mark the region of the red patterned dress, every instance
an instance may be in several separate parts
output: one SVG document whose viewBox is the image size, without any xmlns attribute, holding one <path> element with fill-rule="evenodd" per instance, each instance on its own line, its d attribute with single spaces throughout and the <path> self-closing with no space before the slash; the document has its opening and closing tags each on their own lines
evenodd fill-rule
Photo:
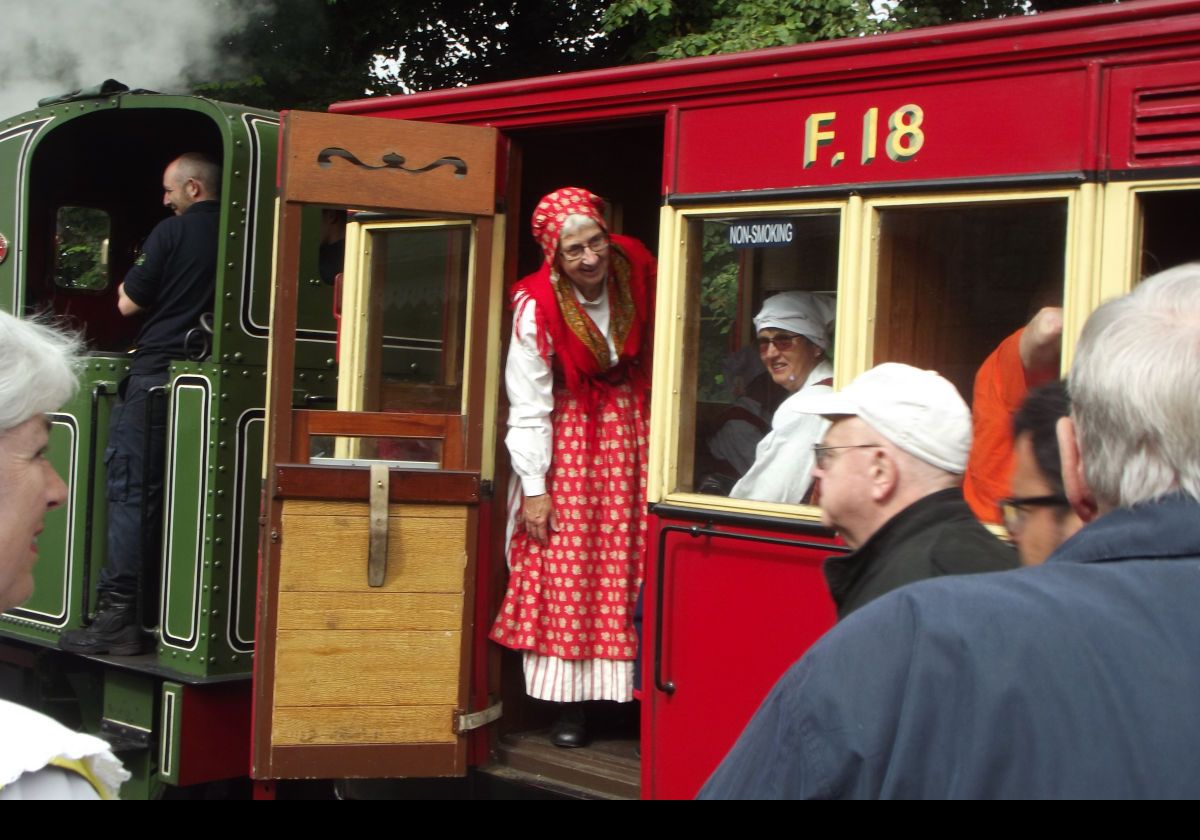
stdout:
<svg viewBox="0 0 1200 840">
<path fill-rule="evenodd" d="M 504 646 L 523 651 L 527 692 L 535 698 L 560 702 L 631 699 L 638 641 L 631 618 L 643 577 L 646 528 L 646 472 L 649 351 L 654 259 L 637 240 L 613 235 L 611 270 L 603 296 L 593 304 L 580 299 L 567 279 L 556 276 L 549 264 L 513 287 L 514 335 L 507 370 L 511 409 L 508 443 L 517 474 L 510 491 L 509 585 L 489 637 Z M 550 493 L 554 524 L 547 547 L 537 543 L 518 524 L 522 498 L 540 492 L 538 472 L 544 468 L 544 492 Z M 549 446 L 536 442 L 546 427 L 537 416 L 548 412 Z M 538 389 L 553 396 L 539 408 Z M 539 463 L 540 450 L 549 451 L 549 465 Z"/>
</svg>

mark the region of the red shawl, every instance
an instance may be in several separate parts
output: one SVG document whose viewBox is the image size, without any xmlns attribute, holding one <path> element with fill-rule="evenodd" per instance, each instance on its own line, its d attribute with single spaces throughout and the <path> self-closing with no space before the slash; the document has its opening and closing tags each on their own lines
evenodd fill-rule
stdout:
<svg viewBox="0 0 1200 840">
<path fill-rule="evenodd" d="M 612 234 L 608 296 L 610 308 L 610 329 L 619 354 L 617 364 L 611 366 L 606 341 L 574 295 L 569 279 L 558 275 L 549 262 L 514 285 L 511 292 L 514 309 L 519 310 L 523 299 L 536 302 L 537 346 L 542 357 L 560 373 L 565 386 L 574 396 L 592 402 L 595 390 L 605 382 L 613 383 L 629 378 L 639 399 L 643 399 L 650 380 L 650 357 L 656 263 L 649 251 L 635 238 Z M 556 362 L 552 362 L 550 350 L 552 345 Z"/>
</svg>

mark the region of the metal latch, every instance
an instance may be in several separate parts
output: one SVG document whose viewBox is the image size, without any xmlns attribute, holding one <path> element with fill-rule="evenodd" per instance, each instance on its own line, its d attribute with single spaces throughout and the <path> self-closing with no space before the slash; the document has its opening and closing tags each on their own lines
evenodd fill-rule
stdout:
<svg viewBox="0 0 1200 840">
<path fill-rule="evenodd" d="M 454 729 L 456 734 L 461 735 L 489 724 L 499 719 L 502 715 L 502 701 L 496 703 L 480 711 L 469 713 L 465 713 L 460 710 L 455 712 Z"/>
<path fill-rule="evenodd" d="M 387 569 L 388 535 L 388 509 L 390 476 L 387 465 L 376 463 L 370 466 L 369 512 L 370 516 L 368 568 L 368 584 L 372 587 L 379 587 L 384 585 Z"/>
</svg>

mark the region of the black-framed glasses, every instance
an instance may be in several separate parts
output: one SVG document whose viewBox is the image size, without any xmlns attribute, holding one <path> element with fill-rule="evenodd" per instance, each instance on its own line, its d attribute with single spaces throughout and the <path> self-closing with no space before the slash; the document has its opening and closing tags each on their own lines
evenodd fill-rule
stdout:
<svg viewBox="0 0 1200 840">
<path fill-rule="evenodd" d="M 1060 494 L 1047 495 L 1026 497 L 1010 497 L 999 500 L 998 505 L 1002 520 L 1007 530 L 1011 532 L 1018 530 L 1023 524 L 1031 508 L 1052 507 L 1067 508 L 1070 504 L 1067 498 Z"/>
<path fill-rule="evenodd" d="M 837 450 L 865 448 L 874 448 L 881 447 L 883 444 L 875 443 L 868 443 L 866 444 L 835 446 L 828 446 L 820 444 L 813 444 L 812 447 L 817 468 L 824 470 L 826 469 L 831 459 L 830 453 Z"/>
<path fill-rule="evenodd" d="M 574 262 L 581 260 L 585 254 L 585 250 L 590 251 L 597 256 L 602 255 L 609 247 L 610 243 L 608 238 L 604 233 L 599 233 L 590 238 L 586 243 L 572 245 L 566 248 L 560 249 L 560 253 L 565 261 Z"/>
<path fill-rule="evenodd" d="M 756 340 L 759 354 L 764 355 L 768 352 L 768 348 L 773 345 L 780 353 L 788 351 L 799 341 L 803 339 L 802 335 L 782 333 L 771 337 L 758 337 Z"/>
</svg>

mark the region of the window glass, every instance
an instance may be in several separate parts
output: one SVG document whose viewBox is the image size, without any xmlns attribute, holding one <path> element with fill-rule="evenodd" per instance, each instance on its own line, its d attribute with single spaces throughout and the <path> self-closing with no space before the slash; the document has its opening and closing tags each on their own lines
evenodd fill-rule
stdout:
<svg viewBox="0 0 1200 840">
<path fill-rule="evenodd" d="M 109 241 L 111 229 L 111 221 L 108 213 L 99 209 L 83 207 L 68 206 L 57 209 L 56 225 L 54 276 L 58 288 L 73 290 L 101 291 L 107 288 L 109 280 Z"/>
<path fill-rule="evenodd" d="M 388 436 L 343 436 L 315 435 L 310 438 L 310 464 L 362 465 L 375 461 L 384 461 L 397 468 L 434 470 L 442 466 L 443 444 L 441 440 L 398 435 Z"/>
<path fill-rule="evenodd" d="M 806 469 L 786 467 L 793 455 L 788 448 L 808 452 L 816 436 L 775 434 L 773 449 L 768 440 L 781 405 L 815 376 L 817 381 L 831 377 L 832 329 L 837 287 L 840 214 L 834 211 L 787 215 L 722 217 L 691 220 L 688 229 L 688 298 L 699 304 L 686 330 L 680 424 L 677 491 L 706 493 L 762 501 L 803 502 L 809 480 Z M 758 332 L 754 320 L 769 299 L 786 292 L 814 293 L 792 299 L 820 325 L 823 347 L 817 348 L 791 320 Z M 760 350 L 759 335 L 776 339 Z M 779 474 L 770 475 L 773 460 Z"/>
<path fill-rule="evenodd" d="M 366 317 L 367 329 L 363 409 L 369 411 L 434 411 L 456 413 L 461 412 L 463 351 L 469 269 L 470 225 L 464 224 L 367 229 L 366 265 L 369 287 Z"/>
<path fill-rule="evenodd" d="M 1138 195 L 1138 206 L 1141 229 L 1139 261 L 1140 271 L 1139 279 L 1184 263 L 1200 259 L 1200 241 L 1194 234 L 1196 219 L 1200 217 L 1200 190 L 1147 191 Z"/>
<path fill-rule="evenodd" d="M 1066 200 L 1039 201 L 929 207 L 885 208 L 879 214 L 874 362 L 896 361 L 939 372 L 956 385 L 966 401 L 971 403 L 976 370 L 1002 341 L 1025 323 L 1043 306 L 1061 306 L 1064 280 L 1067 222 Z"/>
</svg>

